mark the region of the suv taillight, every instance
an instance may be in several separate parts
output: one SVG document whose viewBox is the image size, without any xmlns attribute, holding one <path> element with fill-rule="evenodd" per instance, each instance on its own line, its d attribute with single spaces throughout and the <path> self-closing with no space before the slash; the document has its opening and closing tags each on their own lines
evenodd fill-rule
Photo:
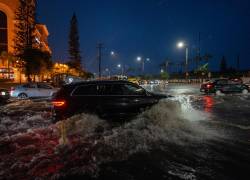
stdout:
<svg viewBox="0 0 250 180">
<path fill-rule="evenodd" d="M 207 88 L 209 89 L 213 87 L 213 84 L 207 84 L 206 87 Z"/>
<path fill-rule="evenodd" d="M 66 101 L 64 100 L 53 100 L 52 103 L 54 107 L 65 107 L 66 105 Z"/>
</svg>

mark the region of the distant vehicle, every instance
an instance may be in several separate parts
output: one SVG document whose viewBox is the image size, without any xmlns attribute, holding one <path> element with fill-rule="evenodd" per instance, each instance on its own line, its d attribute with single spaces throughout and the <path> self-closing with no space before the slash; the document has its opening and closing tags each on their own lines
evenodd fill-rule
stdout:
<svg viewBox="0 0 250 180">
<path fill-rule="evenodd" d="M 162 82 L 159 80 L 148 80 L 147 84 L 150 85 L 158 85 Z"/>
<path fill-rule="evenodd" d="M 136 84 L 139 85 L 139 80 L 137 78 L 133 78 L 132 77 L 128 78 L 128 81 Z"/>
<path fill-rule="evenodd" d="M 140 80 L 138 81 L 139 85 L 147 85 L 148 81 L 147 83 L 147 80 Z"/>
<path fill-rule="evenodd" d="M 124 117 L 133 116 L 137 114 L 142 110 L 155 104 L 161 99 L 167 97 L 166 95 L 156 94 L 150 93 L 138 85 L 127 81 L 108 81 L 91 81 L 81 82 L 63 86 L 55 95 L 52 100 L 54 107 L 55 115 L 55 121 L 67 118 L 75 114 L 85 112 L 90 113 L 94 113 L 98 115 L 102 118 L 110 117 L 112 118 L 114 117 L 119 119 Z"/>
<path fill-rule="evenodd" d="M 12 87 L 10 93 L 11 97 L 20 98 L 20 99 L 31 98 L 47 97 L 51 97 L 58 89 L 51 86 L 45 83 L 29 83 L 21 85 L 14 87 Z"/>
<path fill-rule="evenodd" d="M 128 77 L 123 75 L 114 75 L 116 76 L 111 76 L 110 79 L 113 80 L 128 80 Z"/>
<path fill-rule="evenodd" d="M 200 91 L 208 94 L 209 93 L 215 93 L 218 95 L 222 93 L 240 93 L 247 94 L 249 91 L 249 87 L 245 84 L 243 84 L 241 80 L 237 79 L 217 79 L 213 80 L 203 83 L 200 88 Z"/>
<path fill-rule="evenodd" d="M 10 95 L 8 90 L 6 89 L 0 88 L 0 104 L 5 104 L 8 99 L 9 99 Z"/>
<path fill-rule="evenodd" d="M 245 83 L 249 88 L 250 90 L 250 80 L 249 82 L 245 82 Z"/>
</svg>

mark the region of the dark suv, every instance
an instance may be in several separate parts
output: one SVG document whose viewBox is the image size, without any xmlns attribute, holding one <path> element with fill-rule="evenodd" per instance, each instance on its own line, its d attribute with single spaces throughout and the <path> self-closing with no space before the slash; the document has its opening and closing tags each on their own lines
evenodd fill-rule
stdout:
<svg viewBox="0 0 250 180">
<path fill-rule="evenodd" d="M 167 97 L 166 95 L 156 94 L 150 93 L 141 87 L 136 84 L 126 81 L 87 81 L 85 82 L 80 82 L 64 86 L 57 92 L 53 98 L 52 102 L 54 106 L 55 118 L 56 121 L 66 118 L 78 113 L 85 112 L 90 113 L 94 113 L 98 115 L 102 118 L 111 117 L 116 117 L 121 118 L 130 116 L 134 116 L 146 108 L 158 103 L 159 100 Z"/>
<path fill-rule="evenodd" d="M 239 79 L 216 79 L 214 80 L 213 80 L 206 82 L 201 85 L 200 91 L 206 93 L 215 93 L 218 95 L 222 93 L 240 93 L 247 94 L 249 91 L 249 87 L 241 82 L 243 81 Z"/>
</svg>

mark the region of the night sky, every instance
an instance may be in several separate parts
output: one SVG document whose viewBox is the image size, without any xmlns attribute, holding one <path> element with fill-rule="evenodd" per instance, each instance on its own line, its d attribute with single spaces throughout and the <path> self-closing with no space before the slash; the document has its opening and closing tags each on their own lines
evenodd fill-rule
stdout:
<svg viewBox="0 0 250 180">
<path fill-rule="evenodd" d="M 201 54 L 208 53 L 213 55 L 210 66 L 214 70 L 219 69 L 219 61 L 224 54 L 230 66 L 236 66 L 236 61 L 237 55 L 240 55 L 241 69 L 245 69 L 250 68 L 250 0 L 69 0 L 38 0 L 38 19 L 40 23 L 45 23 L 50 33 L 49 42 L 53 52 L 53 60 L 59 60 L 66 63 L 68 56 L 68 36 L 70 19 L 75 11 L 79 22 L 80 42 L 82 55 L 85 66 L 88 71 L 97 72 L 96 47 L 97 42 L 103 42 L 105 47 L 103 55 L 103 68 L 109 67 L 115 73 L 119 72 L 116 65 L 122 63 L 131 67 L 139 68 L 139 63 L 135 61 L 137 56 L 141 56 L 145 58 L 149 57 L 151 61 L 145 65 L 146 72 L 154 73 L 158 73 L 160 69 L 159 65 L 163 60 L 167 58 L 174 62 L 179 62 L 185 59 L 185 53 L 184 49 L 177 49 L 176 44 L 179 40 L 185 41 L 189 46 L 191 57 L 195 55 L 198 43 L 198 34 L 201 33 Z M 109 53 L 112 50 L 119 54 L 116 58 L 111 58 Z"/>
</svg>

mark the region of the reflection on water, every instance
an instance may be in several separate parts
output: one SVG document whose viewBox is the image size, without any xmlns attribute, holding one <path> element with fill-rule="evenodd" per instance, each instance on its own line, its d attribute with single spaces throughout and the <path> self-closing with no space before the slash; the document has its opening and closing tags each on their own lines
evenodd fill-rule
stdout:
<svg viewBox="0 0 250 180">
<path fill-rule="evenodd" d="M 203 97 L 204 105 L 204 111 L 208 113 L 211 113 L 212 111 L 212 109 L 214 105 L 214 101 L 213 97 L 209 96 L 205 96 Z"/>
</svg>

